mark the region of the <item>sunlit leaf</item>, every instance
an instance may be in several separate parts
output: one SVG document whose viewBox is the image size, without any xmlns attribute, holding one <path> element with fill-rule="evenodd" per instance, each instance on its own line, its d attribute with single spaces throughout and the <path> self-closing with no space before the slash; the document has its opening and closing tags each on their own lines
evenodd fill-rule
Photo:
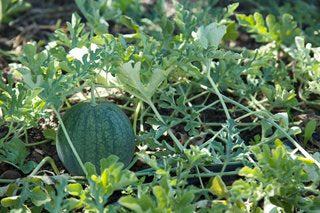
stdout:
<svg viewBox="0 0 320 213">
<path fill-rule="evenodd" d="M 229 197 L 228 190 L 226 186 L 220 176 L 215 176 L 212 181 L 212 186 L 211 184 L 210 190 L 212 193 L 216 195 L 220 198 L 227 198 Z"/>
</svg>

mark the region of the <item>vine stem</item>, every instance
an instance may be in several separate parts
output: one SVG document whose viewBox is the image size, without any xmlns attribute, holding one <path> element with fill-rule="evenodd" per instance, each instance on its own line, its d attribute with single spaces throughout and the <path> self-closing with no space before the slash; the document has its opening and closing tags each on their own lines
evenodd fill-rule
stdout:
<svg viewBox="0 0 320 213">
<path fill-rule="evenodd" d="M 202 180 L 201 174 L 199 170 L 199 167 L 197 166 L 196 165 L 196 169 L 198 177 L 201 187 L 202 190 L 205 190 L 205 187 Z M 204 196 L 205 196 L 207 200 L 209 200 L 209 196 L 208 192 L 204 191 Z"/>
<path fill-rule="evenodd" d="M 28 143 L 24 145 L 27 147 L 34 146 L 46 143 L 50 142 L 52 140 L 42 140 L 42 141 L 32 143 Z"/>
<path fill-rule="evenodd" d="M 87 173 L 83 163 L 74 146 L 65 127 L 61 117 L 59 113 L 55 108 L 53 105 L 52 108 L 56 115 L 58 119 L 60 125 L 64 133 L 68 143 L 73 153 L 77 160 L 85 175 L 87 175 Z"/>
<path fill-rule="evenodd" d="M 258 106 L 261 110 L 266 110 L 266 108 L 260 103 L 259 102 L 254 96 L 250 95 L 250 98 L 254 105 Z"/>
<path fill-rule="evenodd" d="M 191 178 L 195 178 L 199 176 L 202 177 L 213 177 L 218 175 L 221 176 L 229 176 L 238 175 L 239 171 L 237 170 L 235 171 L 219 172 L 220 173 L 214 172 L 206 173 L 196 174 L 192 174 L 186 175 L 186 177 Z"/>
<path fill-rule="evenodd" d="M 198 146 L 201 148 L 204 148 L 205 147 L 211 143 L 215 140 L 215 137 L 216 139 L 219 135 L 220 134 L 224 131 L 226 127 L 224 125 L 219 131 L 215 133 L 212 137 L 202 144 Z"/>
<path fill-rule="evenodd" d="M 211 77 L 210 74 L 210 70 L 211 60 L 208 60 L 206 64 L 207 77 L 209 81 L 220 101 L 225 113 L 228 120 L 232 119 L 231 118 L 231 117 L 225 103 L 221 93 L 220 92 L 215 83 Z"/>
<path fill-rule="evenodd" d="M 48 157 L 43 158 L 41 161 L 36 167 L 28 176 L 31 177 L 29 176 L 34 176 L 41 168 L 45 163 L 49 162 L 52 168 L 56 175 L 59 175 L 60 173 L 54 161 L 51 157 L 47 156 Z M 17 181 L 14 179 L 0 179 L 0 183 L 11 183 Z"/>
<path fill-rule="evenodd" d="M 0 183 L 3 184 L 8 184 L 16 181 L 16 179 L 0 179 Z"/>
<path fill-rule="evenodd" d="M 205 91 L 203 92 L 193 96 L 190 98 L 185 101 L 187 102 L 191 102 L 191 101 L 196 99 L 206 94 L 208 94 L 208 91 Z"/>
<path fill-rule="evenodd" d="M 201 113 L 201 112 L 206 110 L 217 104 L 219 101 L 217 101 L 219 100 L 215 101 L 208 105 L 202 108 L 195 112 L 200 113 Z"/>
<path fill-rule="evenodd" d="M 183 178 L 190 178 L 207 177 L 213 177 L 218 175 L 223 176 L 229 176 L 238 175 L 239 171 L 237 170 L 233 171 L 222 172 L 209 172 L 203 173 L 197 174 L 199 173 L 193 174 L 187 174 L 182 177 Z M 146 175 L 150 176 L 155 174 L 156 171 L 152 169 L 145 171 L 139 171 L 135 173 L 137 177 L 145 176 Z M 176 171 L 176 169 L 172 169 L 169 171 Z"/>
<path fill-rule="evenodd" d="M 94 92 L 95 92 L 95 85 L 93 82 L 91 85 L 91 105 L 93 106 L 97 106 L 96 100 Z"/>
<path fill-rule="evenodd" d="M 222 98 L 228 102 L 229 102 L 234 105 L 239 107 L 245 111 L 246 111 L 249 113 L 253 113 L 253 115 L 261 119 L 263 119 L 265 120 L 275 127 L 286 136 L 287 139 L 296 146 L 299 151 L 307 158 L 314 161 L 314 162 L 320 169 L 320 163 L 309 154 L 303 147 L 299 145 L 299 143 L 294 140 L 287 132 L 270 118 L 271 117 L 268 113 L 264 112 L 266 113 L 259 112 L 261 113 L 255 113 L 247 107 L 223 95 L 221 95 Z M 200 85 L 204 88 L 206 88 L 210 90 L 207 86 L 203 85 Z M 266 118 L 260 114 L 264 114 L 269 118 Z"/>
<path fill-rule="evenodd" d="M 210 61 L 208 58 L 206 65 L 207 77 L 217 96 L 220 101 L 225 114 L 228 121 L 228 125 L 230 124 L 229 121 L 231 121 L 231 117 L 228 110 L 224 100 L 217 86 L 213 80 L 210 75 L 211 62 L 211 58 Z M 220 173 L 222 174 L 225 170 L 228 163 L 230 159 L 231 145 L 232 141 L 229 130 L 228 133 L 228 140 L 226 144 L 226 160 L 223 165 L 222 169 Z"/>
<path fill-rule="evenodd" d="M 183 152 L 184 148 L 180 142 L 173 133 L 170 128 L 167 131 L 169 135 L 175 143 L 181 152 L 182 150 Z M 161 122 L 165 124 L 165 122 L 158 111 L 155 106 L 151 100 L 147 100 L 149 101 L 147 102 L 154 112 L 156 116 Z"/>
<path fill-rule="evenodd" d="M 45 163 L 49 162 L 53 170 L 56 174 L 57 175 L 61 174 L 60 173 L 54 161 L 51 157 L 47 156 L 48 157 L 43 158 L 41 161 L 36 167 L 30 174 L 29 176 L 34 176 L 41 168 Z"/>
<path fill-rule="evenodd" d="M 13 134 L 12 138 L 16 137 L 19 138 L 18 134 L 19 135 L 25 128 L 25 125 L 19 125 L 18 127 L 18 125 L 14 127 L 14 122 L 10 122 L 9 130 L 8 131 L 4 137 L 0 139 L 0 147 L 2 147 L 3 143 Z"/>
<path fill-rule="evenodd" d="M 28 144 L 29 142 L 28 138 L 27 129 L 24 129 L 25 140 L 26 142 L 24 143 Z"/>
<path fill-rule="evenodd" d="M 138 160 L 138 158 L 136 155 L 130 163 L 125 169 L 130 170 Z"/>
<path fill-rule="evenodd" d="M 134 112 L 133 123 L 134 132 L 136 135 L 137 127 L 137 122 L 140 110 L 141 110 L 142 105 L 142 101 L 140 100 L 138 103 L 136 108 Z"/>
</svg>

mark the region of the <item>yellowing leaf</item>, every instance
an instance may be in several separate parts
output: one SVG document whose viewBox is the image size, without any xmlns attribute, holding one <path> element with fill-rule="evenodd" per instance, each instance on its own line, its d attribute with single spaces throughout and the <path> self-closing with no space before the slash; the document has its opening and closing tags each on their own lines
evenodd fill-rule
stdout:
<svg viewBox="0 0 320 213">
<path fill-rule="evenodd" d="M 214 194 L 221 198 L 225 198 L 229 197 L 228 192 L 228 190 L 226 186 L 220 176 L 215 176 L 212 182 L 212 184 L 210 188 L 210 191 Z"/>
<path fill-rule="evenodd" d="M 297 158 L 298 160 L 303 162 L 307 164 L 313 164 L 316 162 L 314 160 L 305 158 L 301 156 L 298 156 Z"/>
<path fill-rule="evenodd" d="M 105 169 L 101 175 L 101 178 L 102 184 L 105 188 L 106 187 L 108 183 L 108 171 L 106 170 Z"/>
<path fill-rule="evenodd" d="M 77 183 L 73 184 L 69 184 L 67 187 L 67 189 L 69 193 L 70 194 L 74 196 L 80 196 L 81 192 L 82 192 L 82 188 L 81 184 Z"/>
<path fill-rule="evenodd" d="M 12 197 L 7 197 L 2 199 L 1 201 L 1 205 L 4 207 L 8 207 L 16 205 L 19 201 L 20 196 L 10 196 Z"/>
<path fill-rule="evenodd" d="M 280 139 L 276 139 L 275 142 L 276 147 L 282 147 L 283 145 L 282 141 Z"/>
<path fill-rule="evenodd" d="M 253 178 L 257 178 L 261 177 L 262 173 L 261 175 L 260 171 L 256 168 L 253 169 L 247 166 L 243 167 L 239 172 L 239 175 L 242 176 Z"/>
<path fill-rule="evenodd" d="M 153 193 L 157 199 L 158 205 L 158 207 L 162 209 L 166 208 L 168 200 L 167 199 L 167 194 L 165 190 L 160 186 L 154 186 L 153 189 Z"/>
</svg>

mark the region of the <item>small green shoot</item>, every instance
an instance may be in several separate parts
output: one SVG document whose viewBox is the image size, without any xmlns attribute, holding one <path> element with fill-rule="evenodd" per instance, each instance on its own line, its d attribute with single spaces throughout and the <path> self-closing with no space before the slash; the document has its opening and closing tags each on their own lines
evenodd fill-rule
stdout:
<svg viewBox="0 0 320 213">
<path fill-rule="evenodd" d="M 304 146 L 306 146 L 308 142 L 312 137 L 312 136 L 316 129 L 317 125 L 317 124 L 316 120 L 313 119 L 309 121 L 308 122 L 305 127 L 304 132 L 304 138 L 303 142 Z"/>
</svg>

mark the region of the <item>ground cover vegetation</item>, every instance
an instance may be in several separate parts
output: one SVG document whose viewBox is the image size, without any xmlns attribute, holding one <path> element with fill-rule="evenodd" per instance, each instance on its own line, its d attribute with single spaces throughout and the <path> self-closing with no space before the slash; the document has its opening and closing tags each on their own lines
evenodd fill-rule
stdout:
<svg viewBox="0 0 320 213">
<path fill-rule="evenodd" d="M 211 0 L 195 1 L 87 0 L 38 2 L 19 0 L 0 0 L 0 80 L 0 212 L 215 212 L 320 212 L 320 125 L 320 3 L 312 0 L 265 1 L 258 0 L 225 1 Z M 118 137 L 131 143 L 119 155 L 95 156 L 101 163 L 82 162 L 80 150 L 101 146 L 103 139 L 96 135 L 96 142 L 87 145 L 85 133 L 78 137 L 63 123 L 65 113 L 79 103 L 90 102 L 96 105 L 105 101 L 112 103 L 113 112 L 103 112 L 110 122 L 116 122 L 118 132 L 106 131 L 103 137 L 113 139 L 106 144 L 114 147 Z M 104 119 L 95 119 L 90 107 L 83 107 L 89 113 L 74 113 L 70 122 L 78 121 L 82 131 L 90 135 L 96 134 L 94 125 Z M 64 146 L 71 147 L 67 152 L 55 151 L 60 137 L 66 137 Z M 131 121 L 114 119 L 120 108 Z M 68 160 L 68 168 L 61 161 L 63 154 Z M 71 142 L 74 137 L 86 144 Z"/>
</svg>

